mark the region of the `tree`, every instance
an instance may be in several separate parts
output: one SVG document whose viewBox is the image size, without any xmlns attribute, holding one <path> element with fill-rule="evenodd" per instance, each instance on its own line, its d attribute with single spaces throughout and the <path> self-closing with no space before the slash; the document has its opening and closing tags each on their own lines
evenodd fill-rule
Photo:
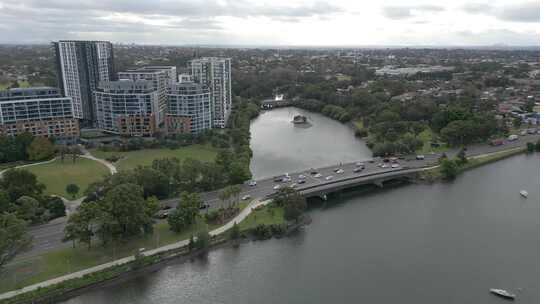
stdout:
<svg viewBox="0 0 540 304">
<path fill-rule="evenodd" d="M 57 197 L 49 196 L 45 201 L 45 208 L 49 211 L 51 215 L 51 219 L 62 217 L 66 215 L 66 208 L 61 198 Z"/>
<path fill-rule="evenodd" d="M 91 248 L 92 238 L 95 234 L 98 227 L 98 220 L 101 210 L 97 202 L 88 202 L 80 205 L 77 211 L 69 217 L 68 222 L 64 230 L 64 236 L 63 241 L 73 241 L 73 248 L 75 245 L 76 241 L 87 244 L 89 249 Z"/>
<path fill-rule="evenodd" d="M 239 238 L 240 236 L 240 230 L 236 222 L 234 222 L 233 226 L 230 231 L 230 238 L 233 240 L 235 240 Z"/>
<path fill-rule="evenodd" d="M 66 186 L 66 191 L 74 200 L 79 191 L 80 190 L 78 185 L 71 183 Z"/>
<path fill-rule="evenodd" d="M 466 154 L 465 148 L 461 148 L 457 155 L 457 159 L 458 159 L 460 165 L 466 164 L 468 161 Z"/>
<path fill-rule="evenodd" d="M 447 159 L 443 159 L 445 160 L 442 160 L 440 170 L 442 175 L 444 179 L 450 180 L 455 179 L 458 173 L 458 166 L 456 162 L 452 160 Z"/>
<path fill-rule="evenodd" d="M 242 191 L 240 186 L 238 185 L 232 185 L 234 186 L 229 186 L 229 189 L 231 196 L 235 198 L 233 204 L 234 206 L 237 202 L 238 204 L 240 194 Z"/>
<path fill-rule="evenodd" d="M 181 232 L 181 231 L 195 223 L 199 208 L 202 203 L 202 201 L 197 193 L 191 193 L 183 192 L 181 195 L 180 202 L 177 207 L 175 211 L 170 214 L 167 219 L 171 230 L 175 232 Z"/>
<path fill-rule="evenodd" d="M 17 210 L 16 208 L 16 213 L 19 218 L 28 221 L 32 223 L 37 223 L 41 221 L 40 216 L 43 211 L 40 207 L 40 205 L 38 201 L 32 197 L 28 196 L 22 196 L 16 200 Z"/>
<path fill-rule="evenodd" d="M 45 188 L 44 184 L 38 183 L 36 176 L 32 173 L 28 171 L 21 169 L 11 169 L 3 173 L 3 177 L 0 181 L 0 187 L 4 189 L 9 195 L 11 201 L 16 201 L 20 197 L 24 195 L 34 197 L 40 197 Z"/>
<path fill-rule="evenodd" d="M 535 144 L 531 142 L 527 142 L 526 147 L 527 145 L 527 152 L 530 153 L 534 152 L 535 150 Z"/>
<path fill-rule="evenodd" d="M 102 210 L 106 216 L 107 222 L 102 228 L 109 232 L 114 237 L 128 237 L 138 235 L 144 232 L 149 232 L 153 223 L 152 217 L 159 209 L 155 199 L 151 199 L 145 200 L 143 196 L 143 191 L 141 187 L 135 184 L 126 183 L 116 186 L 106 193 L 105 197 L 100 203 Z"/>
<path fill-rule="evenodd" d="M 206 228 L 199 230 L 197 234 L 196 239 L 194 246 L 197 250 L 207 250 L 210 245 L 211 236 Z"/>
<path fill-rule="evenodd" d="M 36 161 L 43 160 L 51 158 L 54 155 L 55 151 L 54 145 L 52 144 L 50 140 L 45 137 L 39 136 L 41 137 L 35 137 L 27 149 L 28 159 Z"/>
<path fill-rule="evenodd" d="M 297 221 L 305 210 L 307 209 L 307 203 L 305 198 L 296 190 L 289 187 L 286 187 L 279 190 L 274 201 L 275 204 L 284 208 L 284 218 L 289 221 L 293 220 Z"/>
<path fill-rule="evenodd" d="M 0 214 L 0 269 L 10 261 L 18 254 L 28 248 L 31 242 L 31 237 L 27 235 L 25 221 L 16 217 L 15 214 L 9 213 Z"/>
</svg>

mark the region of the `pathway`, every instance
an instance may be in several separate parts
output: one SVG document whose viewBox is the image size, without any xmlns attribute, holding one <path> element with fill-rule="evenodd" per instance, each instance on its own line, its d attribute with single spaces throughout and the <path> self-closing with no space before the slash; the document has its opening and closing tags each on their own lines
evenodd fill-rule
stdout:
<svg viewBox="0 0 540 304">
<path fill-rule="evenodd" d="M 128 263 L 134 261 L 134 256 L 129 256 L 124 258 L 89 268 L 69 274 L 45 281 L 16 290 L 0 294 L 0 301 L 14 297 L 21 294 L 63 282 L 69 280 L 82 277 L 87 274 L 101 271 L 111 267 Z M 262 201 L 254 200 L 235 217 L 230 221 L 224 225 L 209 232 L 211 236 L 222 234 L 229 230 L 236 223 L 238 224 L 248 217 L 256 208 L 270 203 L 270 200 Z M 188 246 L 189 240 L 183 240 L 178 242 L 151 250 L 145 251 L 141 254 L 149 256 Z"/>
<path fill-rule="evenodd" d="M 81 145 L 79 145 L 80 148 L 83 153 L 83 155 L 81 155 L 81 157 L 96 161 L 106 166 L 109 170 L 112 175 L 116 174 L 118 172 L 117 169 L 114 164 L 106 160 L 98 158 L 94 156 L 86 149 Z"/>
</svg>

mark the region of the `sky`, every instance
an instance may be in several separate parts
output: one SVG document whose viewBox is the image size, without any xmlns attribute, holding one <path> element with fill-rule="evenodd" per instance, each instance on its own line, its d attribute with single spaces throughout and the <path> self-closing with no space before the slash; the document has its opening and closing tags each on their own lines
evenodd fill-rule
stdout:
<svg viewBox="0 0 540 304">
<path fill-rule="evenodd" d="M 47 43 L 51 41 L 69 39 L 107 40 L 119 43 L 178 45 L 214 45 L 351 46 L 469 46 L 503 45 L 540 46 L 540 1 L 502 0 L 471 1 L 467 0 L 386 0 L 382 1 L 368 0 L 124 0 L 0 0 L 0 43 Z"/>
</svg>

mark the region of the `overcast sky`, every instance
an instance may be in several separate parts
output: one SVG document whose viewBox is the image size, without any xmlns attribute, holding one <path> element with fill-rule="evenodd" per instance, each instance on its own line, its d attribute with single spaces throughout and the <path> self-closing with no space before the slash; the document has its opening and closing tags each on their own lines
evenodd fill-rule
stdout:
<svg viewBox="0 0 540 304">
<path fill-rule="evenodd" d="M 443 45 L 540 45 L 540 1 L 502 0 L 471 1 L 459 0 L 386 0 L 382 1 L 364 0 L 183 0 L 0 0 L 0 43 L 39 43 L 62 39 L 95 39 L 126 43 L 179 45 L 188 44 L 269 45 Z"/>
</svg>

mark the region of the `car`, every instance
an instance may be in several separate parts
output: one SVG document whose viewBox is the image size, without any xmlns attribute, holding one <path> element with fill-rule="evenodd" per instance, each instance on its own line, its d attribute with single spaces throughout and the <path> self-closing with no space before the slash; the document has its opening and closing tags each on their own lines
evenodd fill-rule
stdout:
<svg viewBox="0 0 540 304">
<path fill-rule="evenodd" d="M 387 164 L 384 164 L 380 167 L 383 168 L 388 168 L 391 166 Z"/>
<path fill-rule="evenodd" d="M 206 203 L 202 203 L 199 207 L 200 210 L 202 210 L 206 209 L 210 207 L 210 204 Z"/>
<path fill-rule="evenodd" d="M 168 211 L 163 211 L 165 212 L 159 212 L 154 215 L 154 218 L 160 219 L 164 219 L 168 217 L 169 213 Z"/>
<path fill-rule="evenodd" d="M 424 160 L 425 158 L 425 156 L 423 155 L 416 155 L 416 160 Z"/>
<path fill-rule="evenodd" d="M 254 180 L 252 180 L 248 182 L 248 185 L 252 187 L 256 186 L 257 184 L 258 183 Z"/>
<path fill-rule="evenodd" d="M 344 170 L 342 169 L 340 169 L 335 172 L 335 173 L 339 174 L 343 174 L 344 172 Z"/>
<path fill-rule="evenodd" d="M 279 190 L 280 189 L 280 185 L 276 185 L 272 188 L 275 190 Z"/>
<path fill-rule="evenodd" d="M 526 130 L 524 130 L 520 132 L 520 135 L 523 136 L 527 135 L 528 131 Z"/>
<path fill-rule="evenodd" d="M 289 176 L 285 176 L 282 180 L 283 183 L 290 182 L 291 181 L 291 177 Z"/>
<path fill-rule="evenodd" d="M 527 132 L 529 134 L 535 134 L 537 132 L 536 129 L 528 129 Z"/>
<path fill-rule="evenodd" d="M 364 166 L 364 163 L 362 162 L 357 162 L 354 164 L 358 167 Z"/>
<path fill-rule="evenodd" d="M 273 181 L 276 182 L 282 182 L 283 181 L 283 177 L 274 177 Z"/>
<path fill-rule="evenodd" d="M 368 160 L 369 163 L 373 163 L 376 161 L 373 159 Z"/>
<path fill-rule="evenodd" d="M 319 174 L 318 173 L 316 170 L 312 169 L 311 168 L 310 174 L 313 175 Z"/>
<path fill-rule="evenodd" d="M 242 198 L 242 200 L 247 200 L 251 199 L 251 197 L 248 193 L 246 196 L 245 194 Z"/>
<path fill-rule="evenodd" d="M 306 177 L 306 176 L 301 174 L 297 177 L 300 179 L 305 179 Z"/>
<path fill-rule="evenodd" d="M 306 182 L 306 180 L 305 179 L 301 179 L 300 181 L 299 179 L 297 183 L 300 184 L 305 184 Z"/>
<path fill-rule="evenodd" d="M 296 188 L 297 186 L 297 184 L 295 183 L 293 183 L 289 186 L 292 188 Z"/>
<path fill-rule="evenodd" d="M 315 178 L 319 178 L 322 177 L 322 174 L 318 173 L 314 175 Z"/>
<path fill-rule="evenodd" d="M 364 168 L 362 167 L 356 167 L 353 171 L 354 173 L 358 173 L 362 171 L 363 171 Z"/>
<path fill-rule="evenodd" d="M 398 158 L 394 157 L 391 157 L 389 160 L 391 161 L 389 162 L 396 163 L 398 162 Z"/>
<path fill-rule="evenodd" d="M 401 166 L 399 164 L 395 163 L 391 165 L 391 168 L 398 168 Z"/>
<path fill-rule="evenodd" d="M 329 175 L 331 176 L 328 176 L 324 179 L 329 180 L 333 179 L 333 176 Z"/>
<path fill-rule="evenodd" d="M 378 162 L 377 167 L 381 167 L 385 164 L 382 163 L 379 163 Z"/>
<path fill-rule="evenodd" d="M 336 173 L 340 170 L 342 169 L 340 168 L 336 168 L 332 171 Z"/>
<path fill-rule="evenodd" d="M 383 162 L 386 163 L 390 162 L 390 159 L 389 158 L 385 158 L 384 157 Z"/>
</svg>

